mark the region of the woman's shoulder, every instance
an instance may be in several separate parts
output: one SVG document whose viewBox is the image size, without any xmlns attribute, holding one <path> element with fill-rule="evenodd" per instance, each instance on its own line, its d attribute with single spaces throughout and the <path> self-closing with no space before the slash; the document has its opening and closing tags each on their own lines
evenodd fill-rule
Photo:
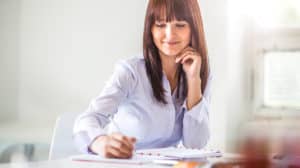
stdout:
<svg viewBox="0 0 300 168">
<path fill-rule="evenodd" d="M 140 64 L 144 64 L 144 60 L 143 56 L 137 55 L 138 56 L 134 56 L 126 58 L 120 60 L 120 62 L 131 65 L 132 66 L 136 66 Z"/>
<path fill-rule="evenodd" d="M 145 62 L 143 57 L 141 56 L 135 56 L 131 57 L 122 59 L 117 62 L 117 65 L 120 65 L 129 70 L 133 72 L 137 72 L 141 70 L 145 67 Z"/>
</svg>

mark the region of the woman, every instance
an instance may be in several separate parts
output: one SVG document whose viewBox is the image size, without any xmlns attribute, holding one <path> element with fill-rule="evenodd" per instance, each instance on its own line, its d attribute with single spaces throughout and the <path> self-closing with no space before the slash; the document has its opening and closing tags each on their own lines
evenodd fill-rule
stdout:
<svg viewBox="0 0 300 168">
<path fill-rule="evenodd" d="M 149 0 L 145 20 L 143 41 L 143 52 L 144 58 L 134 58 L 123 61 L 118 64 L 114 73 L 100 95 L 90 103 L 90 105 L 86 112 L 80 115 L 75 122 L 74 131 L 74 138 L 77 145 L 81 151 L 100 155 L 111 158 L 127 158 L 131 157 L 134 149 L 174 146 L 181 142 L 185 147 L 200 148 L 205 146 L 209 138 L 208 117 L 209 111 L 208 107 L 210 99 L 210 79 L 205 38 L 199 6 L 196 0 Z"/>
</svg>

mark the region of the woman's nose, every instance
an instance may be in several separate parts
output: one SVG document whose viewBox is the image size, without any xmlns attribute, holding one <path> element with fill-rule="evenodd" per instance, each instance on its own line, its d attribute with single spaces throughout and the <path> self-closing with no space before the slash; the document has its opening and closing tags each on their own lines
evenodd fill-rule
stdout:
<svg viewBox="0 0 300 168">
<path fill-rule="evenodd" d="M 167 24 L 166 26 L 165 33 L 167 39 L 168 37 L 168 39 L 173 37 L 175 33 L 174 27 L 170 24 Z"/>
</svg>

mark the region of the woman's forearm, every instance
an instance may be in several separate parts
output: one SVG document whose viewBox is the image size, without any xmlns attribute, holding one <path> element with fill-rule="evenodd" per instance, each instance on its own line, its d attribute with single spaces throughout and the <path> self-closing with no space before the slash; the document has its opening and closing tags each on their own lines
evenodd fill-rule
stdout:
<svg viewBox="0 0 300 168">
<path fill-rule="evenodd" d="M 186 100 L 187 109 L 189 110 L 194 106 L 200 102 L 202 98 L 201 85 L 201 81 L 200 77 L 195 77 L 197 78 L 188 79 L 187 81 L 188 85 L 187 102 Z"/>
</svg>

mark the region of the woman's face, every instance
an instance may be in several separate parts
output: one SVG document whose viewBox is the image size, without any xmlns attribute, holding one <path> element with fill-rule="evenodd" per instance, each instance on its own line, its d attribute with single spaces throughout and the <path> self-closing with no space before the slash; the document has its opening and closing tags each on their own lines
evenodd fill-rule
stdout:
<svg viewBox="0 0 300 168">
<path fill-rule="evenodd" d="M 177 56 L 180 52 L 181 51 L 189 45 L 191 36 L 191 32 L 190 25 L 185 21 L 181 21 L 175 20 L 168 22 L 167 22 L 163 20 L 159 21 L 155 21 L 155 22 L 152 26 L 151 30 L 154 42 L 159 51 L 160 55 L 171 56 Z"/>
</svg>

